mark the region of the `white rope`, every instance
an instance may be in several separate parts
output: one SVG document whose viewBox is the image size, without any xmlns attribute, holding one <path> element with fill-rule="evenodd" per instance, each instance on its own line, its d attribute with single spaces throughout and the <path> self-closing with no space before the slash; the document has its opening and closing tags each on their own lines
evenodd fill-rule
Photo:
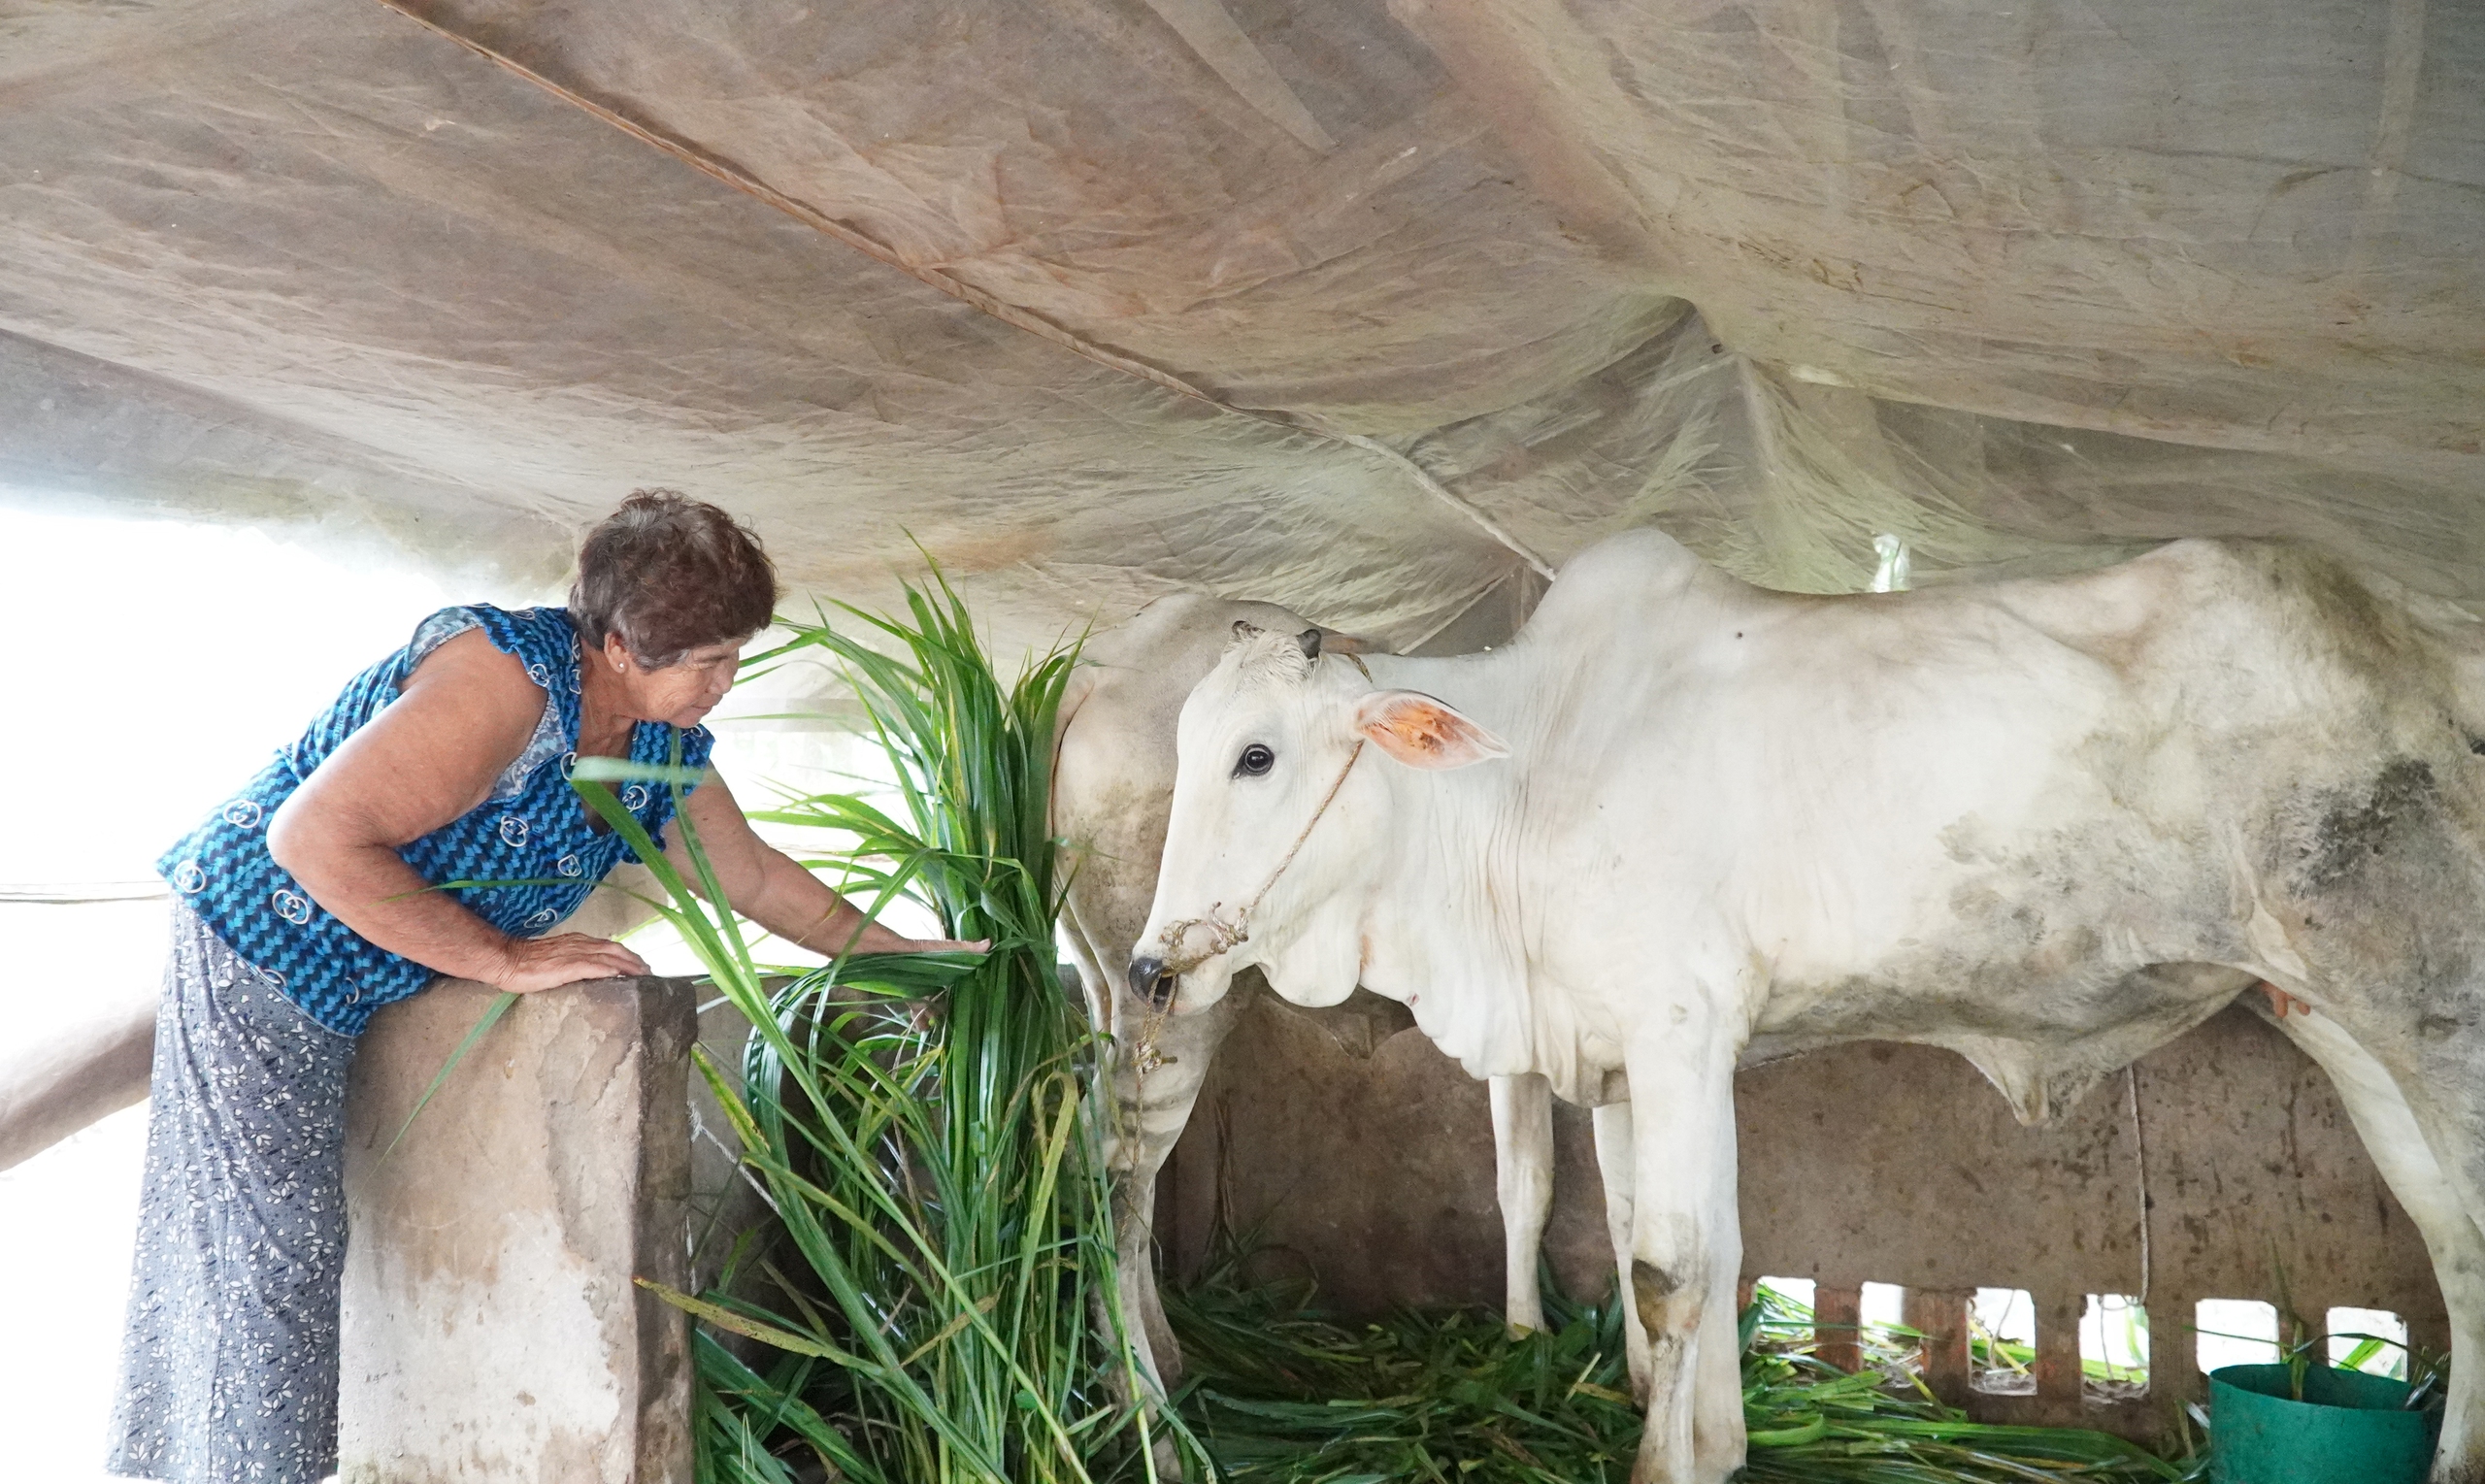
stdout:
<svg viewBox="0 0 2485 1484">
<path fill-rule="evenodd" d="M 0 883 L 0 905 L 33 905 L 65 906 L 157 899 L 169 895 L 163 880 L 151 879 L 83 883 Z"/>
</svg>

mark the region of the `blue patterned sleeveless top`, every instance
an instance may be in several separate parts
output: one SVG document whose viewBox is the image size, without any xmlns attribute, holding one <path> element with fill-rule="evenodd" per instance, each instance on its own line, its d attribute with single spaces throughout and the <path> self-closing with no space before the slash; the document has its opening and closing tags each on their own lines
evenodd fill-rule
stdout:
<svg viewBox="0 0 2485 1484">
<path fill-rule="evenodd" d="M 638 858 L 618 835 L 590 829 L 587 808 L 569 784 L 580 727 L 580 647 L 565 609 L 503 610 L 479 605 L 445 610 L 422 622 L 408 645 L 350 680 L 334 704 L 230 800 L 158 860 L 157 871 L 206 925 L 307 1014 L 332 1031 L 358 1036 L 378 1006 L 414 994 L 435 977 L 435 971 L 370 943 L 324 909 L 272 859 L 264 827 L 277 808 L 342 742 L 392 702 L 415 666 L 449 638 L 479 627 L 496 648 L 523 660 L 528 676 L 546 691 L 547 705 L 529 742 L 479 808 L 401 848 L 402 857 L 426 882 L 501 881 L 539 883 L 448 888 L 454 899 L 504 933 L 532 938 L 570 914 L 613 867 Z M 708 730 L 641 722 L 631 737 L 632 761 L 668 764 L 678 742 L 681 766 L 705 768 L 713 744 Z M 618 797 L 660 845 L 675 806 L 674 790 L 664 785 L 627 783 Z"/>
</svg>

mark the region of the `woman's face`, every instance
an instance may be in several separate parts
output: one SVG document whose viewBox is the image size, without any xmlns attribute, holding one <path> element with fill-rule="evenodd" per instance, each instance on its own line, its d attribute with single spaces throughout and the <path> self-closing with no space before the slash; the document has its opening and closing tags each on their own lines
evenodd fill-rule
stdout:
<svg viewBox="0 0 2485 1484">
<path fill-rule="evenodd" d="M 607 636 L 607 661 L 615 665 L 629 700 L 628 711 L 637 716 L 686 728 L 699 724 L 722 699 L 736 679 L 741 649 L 746 639 L 691 649 L 674 664 L 658 669 L 646 668 L 615 636 Z"/>
</svg>

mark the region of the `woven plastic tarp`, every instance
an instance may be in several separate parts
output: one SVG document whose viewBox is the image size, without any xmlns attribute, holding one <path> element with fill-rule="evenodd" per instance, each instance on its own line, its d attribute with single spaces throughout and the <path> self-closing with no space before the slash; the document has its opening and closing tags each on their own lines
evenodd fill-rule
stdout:
<svg viewBox="0 0 2485 1484">
<path fill-rule="evenodd" d="M 1809 591 L 1862 588 L 1881 531 L 1909 540 L 1917 581 L 2083 566 L 2183 533 L 2318 540 L 2439 594 L 2485 594 L 2485 6 L 2407 0 L 2002 0 L 1999 6 L 1829 0 L 129 0 L 107 6 L 0 0 L 0 483 L 150 508 L 290 523 L 319 540 L 375 541 L 519 588 L 556 577 L 577 526 L 635 484 L 672 483 L 751 513 L 799 584 L 872 603 L 921 543 L 1015 642 L 1119 615 L 1175 585 L 1266 598 L 1402 645 L 1503 627 L 1558 561 L 1613 529 L 1653 522 L 1753 579 Z"/>
</svg>

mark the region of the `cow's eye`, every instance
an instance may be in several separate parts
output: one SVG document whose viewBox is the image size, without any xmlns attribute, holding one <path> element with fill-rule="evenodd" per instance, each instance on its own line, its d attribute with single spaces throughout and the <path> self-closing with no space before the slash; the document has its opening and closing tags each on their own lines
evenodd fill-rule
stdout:
<svg viewBox="0 0 2485 1484">
<path fill-rule="evenodd" d="M 1276 759 L 1275 753 L 1264 744 L 1252 743 L 1244 747 L 1239 757 L 1234 769 L 1234 776 L 1259 776 L 1268 774 Z"/>
</svg>

